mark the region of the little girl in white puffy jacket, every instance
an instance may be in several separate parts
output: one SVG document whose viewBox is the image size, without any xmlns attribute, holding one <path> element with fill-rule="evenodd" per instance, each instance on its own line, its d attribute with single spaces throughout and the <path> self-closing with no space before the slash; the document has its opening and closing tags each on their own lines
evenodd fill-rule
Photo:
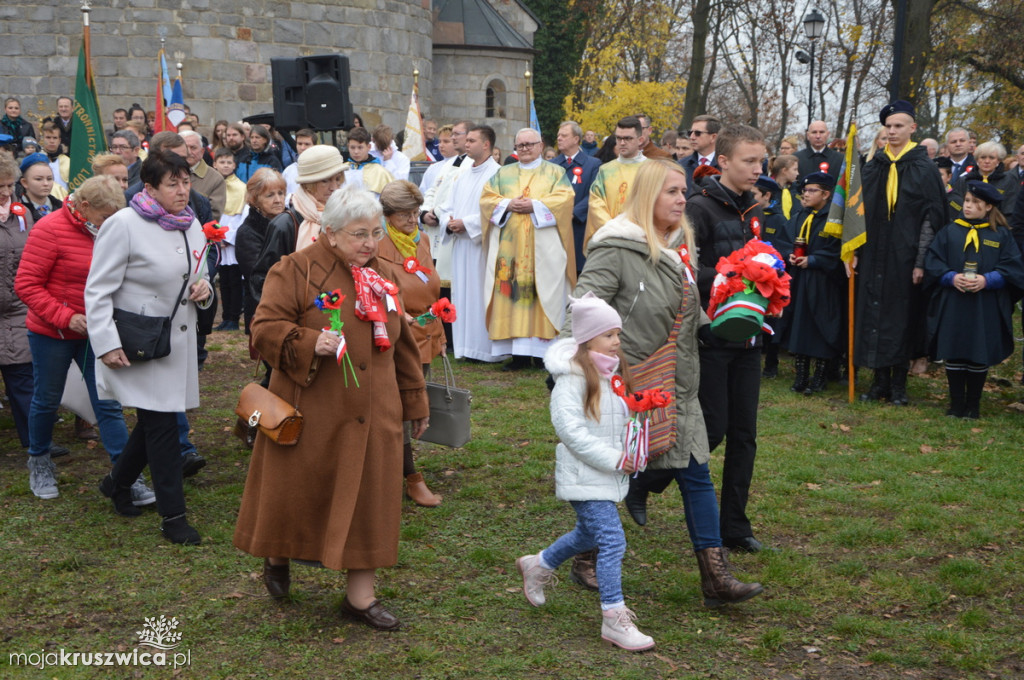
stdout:
<svg viewBox="0 0 1024 680">
<path fill-rule="evenodd" d="M 556 381 L 551 396 L 550 407 L 552 422 L 560 441 L 556 450 L 556 495 L 560 499 L 569 501 L 578 515 L 576 526 L 538 554 L 519 557 L 515 563 L 523 579 L 524 594 L 531 605 L 540 606 L 545 603 L 544 587 L 550 583 L 554 570 L 567 559 L 577 554 L 598 548 L 596 571 L 602 610 L 602 639 L 631 652 L 653 648 L 655 640 L 639 631 L 633 622 L 635 615 L 625 604 L 621 588 L 621 566 L 626 547 L 625 538 L 617 507 L 628 491 L 628 474 L 634 471 L 624 452 L 626 424 L 629 416 L 625 401 L 611 390 L 611 378 L 619 372 L 628 383 L 620 348 L 621 319 L 616 311 L 590 291 L 583 298 L 570 299 L 573 337 L 555 341 L 545 355 L 545 365 Z"/>
</svg>

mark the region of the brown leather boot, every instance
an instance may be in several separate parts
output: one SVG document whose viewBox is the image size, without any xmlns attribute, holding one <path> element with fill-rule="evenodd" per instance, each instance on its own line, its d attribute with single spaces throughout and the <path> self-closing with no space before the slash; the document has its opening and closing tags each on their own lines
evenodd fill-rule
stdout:
<svg viewBox="0 0 1024 680">
<path fill-rule="evenodd" d="M 440 505 L 442 501 L 442 497 L 431 492 L 425 483 L 422 474 L 417 472 L 405 477 L 406 483 L 406 495 L 418 505 L 425 507 L 435 507 Z"/>
<path fill-rule="evenodd" d="M 288 597 L 290 585 L 290 564 L 286 563 L 282 565 L 272 565 L 267 557 L 265 558 L 262 576 L 263 580 L 268 592 L 272 598 L 280 600 Z"/>
<path fill-rule="evenodd" d="M 740 581 L 731 574 L 725 555 L 724 549 L 720 547 L 703 549 L 696 552 L 701 578 L 701 585 L 704 598 L 704 605 L 710 607 L 716 607 L 724 603 L 738 603 L 749 599 L 763 592 L 763 587 L 757 583 L 746 584 Z"/>
<path fill-rule="evenodd" d="M 590 590 L 595 591 L 599 590 L 596 574 L 596 562 L 598 549 L 594 549 L 583 553 L 578 554 L 573 557 L 573 562 L 570 576 L 572 581 Z"/>
</svg>

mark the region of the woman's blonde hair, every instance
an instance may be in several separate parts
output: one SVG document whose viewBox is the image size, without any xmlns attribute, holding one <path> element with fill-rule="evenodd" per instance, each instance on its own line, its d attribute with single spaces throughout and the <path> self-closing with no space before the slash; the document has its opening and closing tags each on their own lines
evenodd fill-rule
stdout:
<svg viewBox="0 0 1024 680">
<path fill-rule="evenodd" d="M 274 169 L 265 167 L 259 169 L 251 176 L 246 185 L 246 200 L 249 205 L 255 208 L 258 197 L 268 190 L 276 188 L 281 188 L 287 190 L 287 184 L 282 175 Z"/>
<path fill-rule="evenodd" d="M 672 173 L 678 173 L 685 178 L 685 172 L 677 163 L 664 159 L 649 159 L 641 164 L 623 208 L 623 214 L 642 229 L 650 249 L 652 263 L 657 263 L 661 253 L 662 242 L 654 224 L 654 206 L 666 182 Z M 693 232 L 684 212 L 674 229 L 681 229 L 688 252 L 696 254 Z"/>
<path fill-rule="evenodd" d="M 112 210 L 116 211 L 122 209 L 126 206 L 125 194 L 119 181 L 111 175 L 101 175 L 92 177 L 84 181 L 75 191 L 72 199 L 79 203 L 86 202 L 96 209 L 101 211 Z"/>
<path fill-rule="evenodd" d="M 106 169 L 112 166 L 117 165 L 128 167 L 122 157 L 114 153 L 102 153 L 94 156 L 92 163 L 92 171 L 94 176 L 105 174 Z"/>
<path fill-rule="evenodd" d="M 601 414 L 600 409 L 600 385 L 601 377 L 587 349 L 587 343 L 582 343 L 578 347 L 573 359 L 582 368 L 586 386 L 584 397 L 584 415 L 596 422 L 600 421 Z M 627 393 L 633 392 L 632 382 L 627 359 L 621 349 L 618 350 L 619 366 L 618 373 L 623 379 Z"/>
</svg>

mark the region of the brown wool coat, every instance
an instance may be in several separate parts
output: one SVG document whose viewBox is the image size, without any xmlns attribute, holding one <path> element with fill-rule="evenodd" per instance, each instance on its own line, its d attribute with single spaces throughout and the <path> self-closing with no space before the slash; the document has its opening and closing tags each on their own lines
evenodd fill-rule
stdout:
<svg viewBox="0 0 1024 680">
<path fill-rule="evenodd" d="M 274 369 L 269 389 L 288 401 L 298 392 L 298 407 L 306 422 L 297 446 L 280 447 L 261 435 L 255 443 L 234 537 L 234 546 L 260 557 L 285 557 L 316 561 L 331 569 L 368 569 L 393 565 L 397 560 L 402 491 L 402 421 L 426 418 L 429 411 L 418 350 L 407 323 L 395 313 L 388 314 L 387 330 L 393 347 L 383 353 L 373 346 L 371 323 L 358 320 L 354 315 L 355 291 L 351 273 L 324 238 L 312 246 L 285 257 L 270 270 L 251 328 L 253 344 Z M 315 341 L 328 317 L 312 304 L 317 293 L 340 288 L 344 297 L 341 314 L 350 355 L 361 386 L 344 385 L 342 368 L 332 358 L 314 356 Z M 395 274 L 385 262 L 375 259 L 367 265 L 393 281 Z"/>
<path fill-rule="evenodd" d="M 390 238 L 384 238 L 379 245 L 378 258 L 392 264 L 396 279 L 392 279 L 399 287 L 405 307 L 404 311 L 414 317 L 427 312 L 432 304 L 440 298 L 440 280 L 433 263 L 428 237 L 424 234 L 419 241 L 416 256 L 421 265 L 431 270 L 426 284 L 417 275 L 406 272 L 403 267 L 405 258 L 401 254 Z M 441 320 L 435 320 L 426 325 L 412 324 L 411 327 L 419 349 L 421 364 L 429 364 L 440 354 L 445 337 Z"/>
</svg>

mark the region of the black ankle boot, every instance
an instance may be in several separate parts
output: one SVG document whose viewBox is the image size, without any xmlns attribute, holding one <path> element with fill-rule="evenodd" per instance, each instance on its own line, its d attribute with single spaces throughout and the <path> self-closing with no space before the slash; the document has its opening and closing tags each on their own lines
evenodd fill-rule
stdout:
<svg viewBox="0 0 1024 680">
<path fill-rule="evenodd" d="M 201 538 L 198 532 L 187 523 L 186 516 L 183 512 L 182 514 L 171 517 L 164 517 L 161 523 L 161 531 L 165 538 L 171 542 L 176 544 L 187 545 L 199 545 L 201 542 Z"/>
<path fill-rule="evenodd" d="M 891 394 L 891 378 L 890 367 L 884 367 L 875 369 L 874 379 L 872 384 L 868 391 L 860 396 L 860 401 L 877 401 L 890 398 Z"/>
<path fill-rule="evenodd" d="M 804 393 L 808 386 L 809 365 L 810 359 L 804 355 L 795 355 L 794 359 L 795 375 L 794 382 L 790 390 L 798 393 Z"/>
<path fill-rule="evenodd" d="M 99 484 L 99 489 L 104 495 L 112 500 L 115 512 L 120 515 L 130 517 L 139 516 L 143 512 L 140 508 L 135 506 L 132 501 L 130 486 L 126 487 L 116 487 L 111 475 L 107 474 Z"/>
<path fill-rule="evenodd" d="M 905 364 L 891 367 L 891 389 L 890 404 L 898 406 L 904 406 L 909 405 L 909 398 L 907 393 L 906 384 L 908 372 L 908 368 Z"/>
<path fill-rule="evenodd" d="M 810 396 L 815 393 L 822 392 L 827 385 L 827 362 L 823 359 L 815 359 L 814 366 L 814 373 L 807 387 L 804 391 L 804 396 Z"/>
</svg>

